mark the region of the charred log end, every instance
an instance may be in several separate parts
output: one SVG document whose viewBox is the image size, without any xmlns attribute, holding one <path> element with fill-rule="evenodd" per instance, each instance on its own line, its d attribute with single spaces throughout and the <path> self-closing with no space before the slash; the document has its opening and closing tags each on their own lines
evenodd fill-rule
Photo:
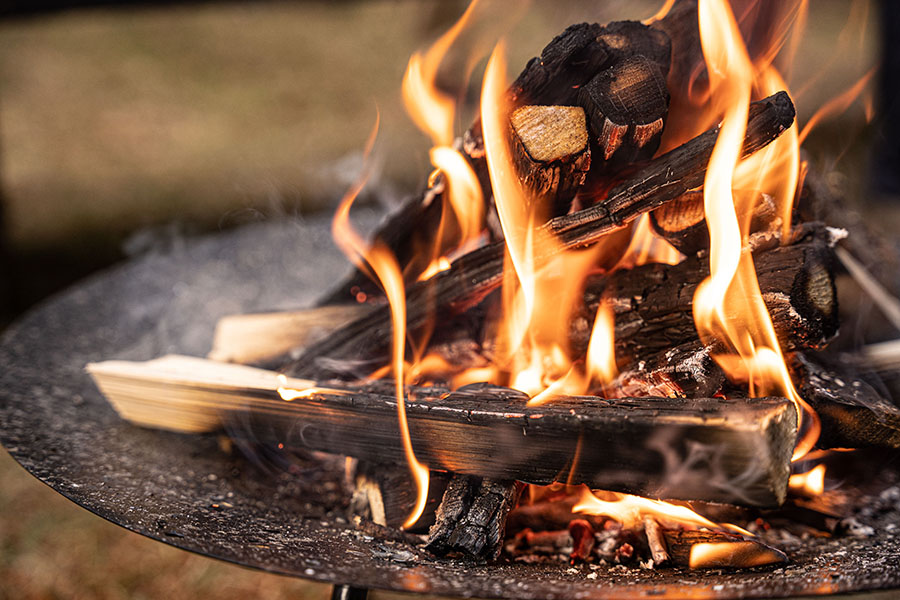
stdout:
<svg viewBox="0 0 900 600">
<path fill-rule="evenodd" d="M 505 532 L 507 514 L 517 504 L 520 487 L 517 483 L 463 475 L 454 475 L 446 490 L 442 501 L 436 513 L 436 521 L 429 531 L 426 549 L 438 556 L 458 555 L 477 560 L 492 560 L 497 558 L 501 550 Z"/>
<path fill-rule="evenodd" d="M 543 50 L 540 57 L 532 58 L 512 85 L 510 91 L 510 98 L 515 106 L 526 104 L 572 104 L 577 88 L 587 81 L 609 61 L 610 57 L 605 44 L 598 42 L 597 38 L 604 29 L 598 24 L 581 23 L 570 26 L 548 44 Z"/>
<path fill-rule="evenodd" d="M 708 229 L 705 222 L 703 192 L 699 189 L 688 192 L 655 210 L 650 213 L 650 224 L 655 233 L 667 241 L 683 254 L 688 255 L 694 254 L 709 245 Z"/>
<path fill-rule="evenodd" d="M 795 123 L 796 110 L 787 92 L 780 91 L 775 94 L 762 100 L 751 103 L 748 121 L 748 130 L 754 129 L 758 134 L 754 136 L 748 136 L 745 140 L 743 151 L 745 156 L 757 151 L 778 137 Z"/>
<path fill-rule="evenodd" d="M 822 448 L 861 447 L 877 447 L 900 448 L 900 409 L 886 400 L 871 386 L 852 373 L 836 372 L 834 367 L 825 368 L 808 356 L 798 353 L 791 357 L 790 365 L 795 379 L 800 382 L 799 393 L 818 414 L 822 429 L 817 445 Z"/>
<path fill-rule="evenodd" d="M 839 323 L 836 287 L 833 270 L 833 251 L 823 242 L 808 243 L 780 247 L 762 254 L 758 261 L 760 275 L 759 280 L 764 300 L 776 326 L 776 333 L 782 346 L 789 349 L 805 348 L 822 349 L 838 333 Z"/>
<path fill-rule="evenodd" d="M 583 109 L 579 107 L 527 105 L 516 109 L 510 117 L 511 136 L 513 141 L 513 153 L 520 181 L 548 206 L 552 206 L 553 215 L 568 212 L 570 201 L 584 181 L 591 162 L 586 121 Z"/>
<path fill-rule="evenodd" d="M 668 109 L 669 97 L 664 77 L 658 66 L 644 56 L 639 55 L 628 58 L 597 75 L 578 92 L 578 103 L 585 108 L 595 140 L 605 161 L 610 161 L 615 154 L 617 164 L 650 159 L 658 148 Z"/>
</svg>

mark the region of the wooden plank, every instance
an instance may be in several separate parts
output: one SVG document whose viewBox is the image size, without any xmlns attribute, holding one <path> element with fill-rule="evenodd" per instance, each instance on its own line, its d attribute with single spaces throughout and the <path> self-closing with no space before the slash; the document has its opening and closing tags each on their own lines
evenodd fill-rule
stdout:
<svg viewBox="0 0 900 600">
<path fill-rule="evenodd" d="M 566 397 L 535 407 L 526 406 L 527 396 L 515 390 L 479 384 L 452 391 L 439 387 L 407 388 L 406 409 L 416 458 L 434 470 L 542 484 L 562 480 L 652 497 L 690 499 L 767 506 L 778 505 L 784 500 L 796 430 L 796 411 L 791 403 L 781 398 L 741 399 L 718 398 L 690 399 Z M 375 462 L 401 463 L 405 460 L 390 381 L 363 385 L 337 384 L 320 387 L 312 381 L 290 380 L 283 384 L 274 372 L 186 357 L 167 357 L 144 363 L 112 361 L 87 366 L 101 390 L 124 418 L 141 425 L 179 429 L 180 410 L 186 414 L 189 431 L 201 431 L 198 421 L 211 430 L 217 422 L 240 423 L 232 431 L 245 431 L 264 441 L 351 456 Z M 281 385 L 301 390 L 292 401 L 283 400 L 277 391 Z"/>
</svg>

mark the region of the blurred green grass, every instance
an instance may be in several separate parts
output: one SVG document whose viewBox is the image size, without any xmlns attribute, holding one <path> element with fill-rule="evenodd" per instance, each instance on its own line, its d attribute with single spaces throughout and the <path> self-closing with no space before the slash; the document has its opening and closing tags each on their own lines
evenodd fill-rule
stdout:
<svg viewBox="0 0 900 600">
<path fill-rule="evenodd" d="M 0 23 L 0 181 L 5 195 L 12 278 L 4 283 L 22 296 L 19 310 L 61 285 L 123 255 L 119 245 L 130 231 L 179 220 L 199 229 L 215 229 L 254 215 L 293 214 L 330 208 L 358 167 L 357 157 L 379 108 L 382 120 L 378 146 L 383 179 L 402 193 L 416 189 L 428 169 L 425 140 L 403 115 L 398 88 L 409 54 L 438 35 L 465 7 L 464 1 L 373 0 L 365 2 L 268 2 L 118 10 L 84 10 Z M 114 598 L 209 597 L 325 598 L 329 587 L 252 571 L 186 553 L 125 531 L 82 510 L 28 475 L 0 452 L 0 598 Z M 802 122 L 815 108 L 853 83 L 874 62 L 875 40 L 854 24 L 849 3 L 839 0 L 818 0 L 794 71 L 797 82 L 825 72 L 797 98 Z M 513 72 L 567 24 L 583 20 L 642 19 L 653 13 L 660 2 L 615 0 L 599 3 L 537 0 L 512 33 L 510 67 Z M 864 189 L 867 134 L 862 110 L 857 106 L 812 135 L 806 147 L 817 162 L 846 172 L 858 199 Z M 857 18 L 871 30 L 872 14 Z"/>
</svg>

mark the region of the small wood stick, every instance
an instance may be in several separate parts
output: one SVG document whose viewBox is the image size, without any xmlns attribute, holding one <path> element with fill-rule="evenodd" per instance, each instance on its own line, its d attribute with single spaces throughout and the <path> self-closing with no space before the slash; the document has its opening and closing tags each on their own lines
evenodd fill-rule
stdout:
<svg viewBox="0 0 900 600">
<path fill-rule="evenodd" d="M 669 557 L 664 537 L 659 524 L 653 517 L 645 516 L 643 520 L 645 533 L 651 553 L 652 558 L 655 566 L 663 565 L 669 561 Z"/>
</svg>

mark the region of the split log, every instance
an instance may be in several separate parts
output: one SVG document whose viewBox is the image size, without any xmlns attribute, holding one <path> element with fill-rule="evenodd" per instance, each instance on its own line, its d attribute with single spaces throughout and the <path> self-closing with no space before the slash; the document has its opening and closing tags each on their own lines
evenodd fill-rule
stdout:
<svg viewBox="0 0 900 600">
<path fill-rule="evenodd" d="M 572 199 L 584 180 L 591 163 L 591 157 L 584 111 L 579 107 L 527 105 L 514 110 L 510 118 L 513 153 L 520 183 L 531 190 L 544 206 L 552 207 L 551 214 L 565 213 Z"/>
<path fill-rule="evenodd" d="M 701 135 L 673 151 L 654 159 L 612 190 L 607 199 L 592 207 L 553 219 L 544 226 L 544 230 L 556 236 L 559 249 L 571 249 L 589 246 L 607 234 L 627 224 L 641 215 L 702 184 L 708 161 L 718 135 L 717 127 Z M 495 242 L 460 257 L 446 270 L 425 281 L 410 286 L 407 291 L 407 327 L 413 332 L 435 316 L 446 318 L 476 304 L 502 283 L 505 248 L 504 242 Z M 285 367 L 285 372 L 292 375 L 318 378 L 346 374 L 346 366 L 357 367 L 374 358 L 375 365 L 380 362 L 391 340 L 392 330 L 389 307 L 383 306 L 335 332 L 325 340 L 309 347 L 299 359 Z M 748 155 L 763 147 L 776 138 L 793 123 L 794 108 L 787 94 L 780 92 L 771 97 L 751 104 L 743 152 Z M 554 250 L 537 248 L 537 258 L 544 261 Z"/>
<path fill-rule="evenodd" d="M 606 302 L 614 309 L 616 354 L 624 367 L 634 360 L 646 358 L 697 338 L 692 309 L 693 298 L 698 286 L 709 274 L 708 256 L 692 255 L 676 265 L 648 264 L 628 270 L 618 271 L 607 277 L 591 277 L 587 283 L 583 303 L 573 317 L 570 328 L 570 340 L 574 357 L 585 354 L 599 303 Z M 754 263 L 762 296 L 772 318 L 780 345 L 783 349 L 822 348 L 838 331 L 837 293 L 833 277 L 833 250 L 813 231 L 803 241 L 754 254 Z"/>
<path fill-rule="evenodd" d="M 668 110 L 669 95 L 666 89 L 665 77 L 658 66 L 644 56 L 638 55 L 617 64 L 597 75 L 579 91 L 578 101 L 588 115 L 593 137 L 600 150 L 597 160 L 610 161 L 620 165 L 650 159 L 658 149 Z"/>
<path fill-rule="evenodd" d="M 362 304 L 326 306 L 296 311 L 230 315 L 219 320 L 216 326 L 212 348 L 208 356 L 212 360 L 245 364 L 259 364 L 285 355 L 319 339 L 331 331 L 356 319 L 369 310 L 369 306 Z"/>
<path fill-rule="evenodd" d="M 791 366 L 795 375 L 794 380 L 799 382 L 799 393 L 818 414 L 823 429 L 817 445 L 822 448 L 838 448 L 877 447 L 900 448 L 900 408 L 887 401 L 870 385 L 855 374 L 847 372 L 838 365 L 830 364 L 826 369 L 811 356 L 796 352 L 791 359 Z"/>
<path fill-rule="evenodd" d="M 663 530 L 663 534 L 672 564 L 694 568 L 746 568 L 787 562 L 787 556 L 779 550 L 767 545 L 757 538 L 748 538 L 720 531 L 698 530 Z"/>
<path fill-rule="evenodd" d="M 367 518 L 379 525 L 400 529 L 417 503 L 417 487 L 406 465 L 388 465 L 363 461 L 358 461 L 353 480 L 354 487 L 350 504 L 351 514 Z M 422 514 L 409 531 L 414 533 L 427 531 L 435 523 L 435 514 L 445 490 L 450 480 L 450 475 L 442 472 L 431 472 L 429 476 L 428 498 Z"/>
<path fill-rule="evenodd" d="M 505 536 L 507 514 L 517 503 L 521 487 L 513 481 L 505 481 L 457 474 L 453 476 L 444 494 L 440 505 L 437 510 L 435 524 L 429 529 L 426 549 L 439 556 L 458 555 L 477 560 L 493 560 L 499 556 Z"/>
<path fill-rule="evenodd" d="M 743 399 L 735 398 L 681 399 L 640 398 L 609 400 L 593 397 L 564 397 L 547 404 L 529 407 L 524 393 L 494 386 L 473 385 L 452 392 L 439 386 L 408 388 L 405 402 L 411 440 L 418 459 L 432 469 L 495 479 L 547 484 L 563 477 L 570 483 L 654 497 L 692 499 L 767 506 L 780 504 L 785 496 L 796 432 L 796 412 L 789 401 L 778 398 Z M 335 383 L 320 387 L 311 381 L 285 379 L 274 372 L 186 357 L 167 357 L 144 363 L 112 361 L 87 366 L 98 385 L 123 418 L 141 425 L 196 432 L 213 429 L 224 421 L 241 423 L 237 430 L 251 433 L 264 442 L 346 455 L 373 462 L 401 464 L 405 462 L 391 381 L 361 385 Z"/>
</svg>

